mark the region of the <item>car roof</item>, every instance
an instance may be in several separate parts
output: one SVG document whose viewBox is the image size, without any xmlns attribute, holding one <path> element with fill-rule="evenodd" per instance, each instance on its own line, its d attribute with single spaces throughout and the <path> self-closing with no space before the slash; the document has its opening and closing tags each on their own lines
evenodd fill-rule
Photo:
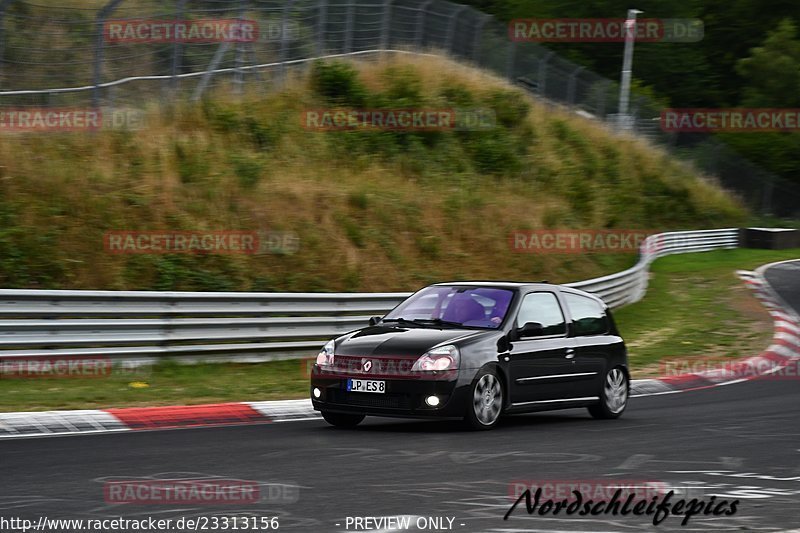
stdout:
<svg viewBox="0 0 800 533">
<path fill-rule="evenodd" d="M 436 286 L 461 286 L 465 285 L 497 288 L 516 289 L 532 287 L 551 288 L 556 285 L 545 282 L 529 282 L 507 281 L 457 281 L 445 282 L 434 284 Z"/>
<path fill-rule="evenodd" d="M 443 282 L 434 284 L 433 286 L 474 286 L 520 290 L 552 289 L 557 288 L 562 291 L 586 296 L 592 298 L 605 307 L 608 305 L 598 296 L 580 289 L 546 282 L 495 281 L 452 281 L 450 282 Z"/>
</svg>

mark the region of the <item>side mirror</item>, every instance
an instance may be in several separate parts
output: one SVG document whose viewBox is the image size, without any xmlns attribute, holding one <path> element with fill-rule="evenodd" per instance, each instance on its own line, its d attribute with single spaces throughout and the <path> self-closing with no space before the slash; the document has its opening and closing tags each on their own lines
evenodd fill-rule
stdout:
<svg viewBox="0 0 800 533">
<path fill-rule="evenodd" d="M 544 329 L 542 324 L 537 322 L 527 322 L 521 327 L 516 329 L 516 334 L 518 338 L 535 337 L 544 335 Z"/>
<path fill-rule="evenodd" d="M 371 326 L 375 326 L 382 318 L 383 317 L 377 316 L 371 316 L 369 320 L 369 325 Z"/>
</svg>

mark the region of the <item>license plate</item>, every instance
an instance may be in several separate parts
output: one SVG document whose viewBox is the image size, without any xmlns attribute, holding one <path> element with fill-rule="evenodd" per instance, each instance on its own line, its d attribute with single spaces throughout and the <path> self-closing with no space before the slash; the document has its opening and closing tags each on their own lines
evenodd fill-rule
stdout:
<svg viewBox="0 0 800 533">
<path fill-rule="evenodd" d="M 360 379 L 347 379 L 347 391 L 354 392 L 384 393 L 386 392 L 386 386 L 385 381 L 368 380 Z"/>
</svg>

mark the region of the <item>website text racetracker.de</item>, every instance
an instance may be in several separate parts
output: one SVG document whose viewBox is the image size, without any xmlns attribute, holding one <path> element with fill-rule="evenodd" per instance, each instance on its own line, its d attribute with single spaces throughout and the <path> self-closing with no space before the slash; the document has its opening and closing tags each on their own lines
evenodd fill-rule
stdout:
<svg viewBox="0 0 800 533">
<path fill-rule="evenodd" d="M 169 519 L 148 517 L 132 519 L 119 517 L 95 519 L 56 519 L 42 516 L 35 520 L 16 517 L 0 517 L 0 532 L 23 532 L 34 531 L 46 533 L 89 531 L 107 532 L 126 531 L 228 531 L 261 531 L 278 530 L 280 526 L 279 518 L 267 516 L 202 516 L 174 518 Z"/>
</svg>

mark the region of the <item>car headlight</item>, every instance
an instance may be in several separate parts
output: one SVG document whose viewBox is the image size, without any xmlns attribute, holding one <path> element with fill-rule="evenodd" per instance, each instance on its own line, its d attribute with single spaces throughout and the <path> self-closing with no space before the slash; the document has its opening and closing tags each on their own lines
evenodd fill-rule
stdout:
<svg viewBox="0 0 800 533">
<path fill-rule="evenodd" d="M 316 360 L 316 364 L 320 367 L 326 368 L 334 366 L 334 351 L 335 345 L 334 340 L 329 340 L 323 347 L 317 356 Z"/>
<path fill-rule="evenodd" d="M 441 371 L 458 369 L 460 364 L 460 353 L 457 347 L 453 345 L 446 345 L 431 349 L 419 358 L 412 367 L 412 371 Z"/>
</svg>

